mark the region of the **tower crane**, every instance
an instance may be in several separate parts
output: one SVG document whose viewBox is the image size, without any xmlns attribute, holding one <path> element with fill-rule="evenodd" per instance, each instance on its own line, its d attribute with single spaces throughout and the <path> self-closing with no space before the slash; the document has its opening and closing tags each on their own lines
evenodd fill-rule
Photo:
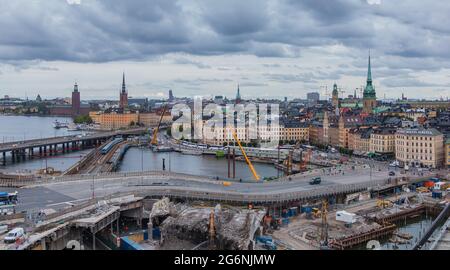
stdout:
<svg viewBox="0 0 450 270">
<path fill-rule="evenodd" d="M 321 214 L 322 218 L 321 229 L 321 239 L 320 244 L 321 248 L 327 248 L 328 246 L 328 224 L 327 219 L 328 209 L 327 211 L 328 205 L 328 203 L 325 199 L 322 203 L 322 207 Z"/>
<path fill-rule="evenodd" d="M 215 249 L 216 228 L 215 223 L 215 214 L 213 209 L 210 214 L 208 228 L 209 226 L 209 249 L 211 250 Z"/>
</svg>

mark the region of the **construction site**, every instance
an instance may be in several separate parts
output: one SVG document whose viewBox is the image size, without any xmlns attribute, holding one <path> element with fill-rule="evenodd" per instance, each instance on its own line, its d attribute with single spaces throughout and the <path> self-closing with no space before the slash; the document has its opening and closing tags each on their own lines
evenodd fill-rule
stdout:
<svg viewBox="0 0 450 270">
<path fill-rule="evenodd" d="M 99 250 L 244 250 L 379 249 L 427 249 L 431 239 L 446 239 L 435 235 L 449 218 L 448 175 L 433 174 L 412 176 L 405 173 L 389 178 L 380 164 L 377 171 L 372 172 L 374 166 L 359 161 L 323 157 L 323 153 L 298 145 L 287 151 L 280 162 L 280 149 L 271 154 L 273 161 L 285 171 L 285 176 L 275 179 L 262 179 L 251 161 L 268 159 L 249 155 L 233 131 L 237 147 L 226 150 L 228 177 L 218 178 L 164 172 L 114 173 L 128 148 L 142 143 L 126 137 L 112 137 L 107 140 L 95 142 L 96 148 L 62 174 L 45 174 L 40 177 L 0 175 L 2 187 L 19 188 L 19 193 L 4 193 L 5 206 L 19 204 L 22 198 L 29 206 L 0 215 L 0 249 L 13 250 L 49 250 L 72 249 Z M 239 154 L 253 176 L 253 181 L 237 179 L 235 174 L 236 156 Z M 430 220 L 430 224 L 413 233 L 402 229 L 408 224 L 423 219 Z M 155 151 L 161 150 L 158 140 L 159 124 L 153 131 L 150 147 Z M 38 198 L 43 191 L 53 199 L 44 204 Z"/>
</svg>

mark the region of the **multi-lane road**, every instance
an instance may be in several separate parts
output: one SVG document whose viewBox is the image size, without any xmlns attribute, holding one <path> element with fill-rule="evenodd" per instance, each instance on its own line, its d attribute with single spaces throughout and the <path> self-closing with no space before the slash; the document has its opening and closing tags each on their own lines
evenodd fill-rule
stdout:
<svg viewBox="0 0 450 270">
<path fill-rule="evenodd" d="M 44 208 L 59 208 L 94 197 L 102 197 L 120 193 L 137 193 L 141 195 L 155 195 L 162 194 L 184 196 L 217 196 L 213 198 L 228 196 L 229 200 L 249 199 L 275 201 L 286 199 L 301 198 L 320 194 L 324 192 L 337 192 L 345 190 L 360 190 L 366 187 L 380 185 L 388 178 L 388 171 L 378 171 L 368 174 L 366 170 L 345 172 L 345 175 L 323 175 L 321 185 L 309 185 L 310 176 L 300 176 L 292 178 L 292 181 L 257 182 L 252 183 L 246 182 L 232 182 L 232 186 L 224 186 L 221 181 L 204 177 L 154 172 L 141 175 L 137 173 L 126 174 L 122 173 L 96 176 L 83 176 L 67 177 L 66 180 L 56 182 L 52 181 L 45 182 L 40 184 L 19 189 L 19 203 L 17 207 L 18 211 L 32 210 Z M 10 191 L 15 189 L 1 189 L 6 191 Z"/>
</svg>

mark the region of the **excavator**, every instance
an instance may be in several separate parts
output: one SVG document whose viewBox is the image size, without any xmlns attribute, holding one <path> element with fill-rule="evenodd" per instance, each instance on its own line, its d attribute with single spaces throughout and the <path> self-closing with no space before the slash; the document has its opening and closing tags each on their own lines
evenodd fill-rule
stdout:
<svg viewBox="0 0 450 270">
<path fill-rule="evenodd" d="M 156 147 L 158 144 L 158 135 L 161 124 L 164 116 L 167 110 L 168 104 L 166 103 L 163 109 L 163 111 L 161 115 L 160 119 L 157 126 L 153 131 L 153 136 L 151 142 L 151 146 Z"/>
</svg>

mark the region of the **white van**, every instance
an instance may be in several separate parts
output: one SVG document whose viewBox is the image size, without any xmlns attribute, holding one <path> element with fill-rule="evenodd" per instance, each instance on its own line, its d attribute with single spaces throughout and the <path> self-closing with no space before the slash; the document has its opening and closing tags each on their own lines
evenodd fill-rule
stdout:
<svg viewBox="0 0 450 270">
<path fill-rule="evenodd" d="M 12 230 L 5 236 L 4 241 L 4 243 L 14 243 L 18 240 L 24 238 L 25 238 L 25 232 L 23 228 L 16 228 Z"/>
</svg>

